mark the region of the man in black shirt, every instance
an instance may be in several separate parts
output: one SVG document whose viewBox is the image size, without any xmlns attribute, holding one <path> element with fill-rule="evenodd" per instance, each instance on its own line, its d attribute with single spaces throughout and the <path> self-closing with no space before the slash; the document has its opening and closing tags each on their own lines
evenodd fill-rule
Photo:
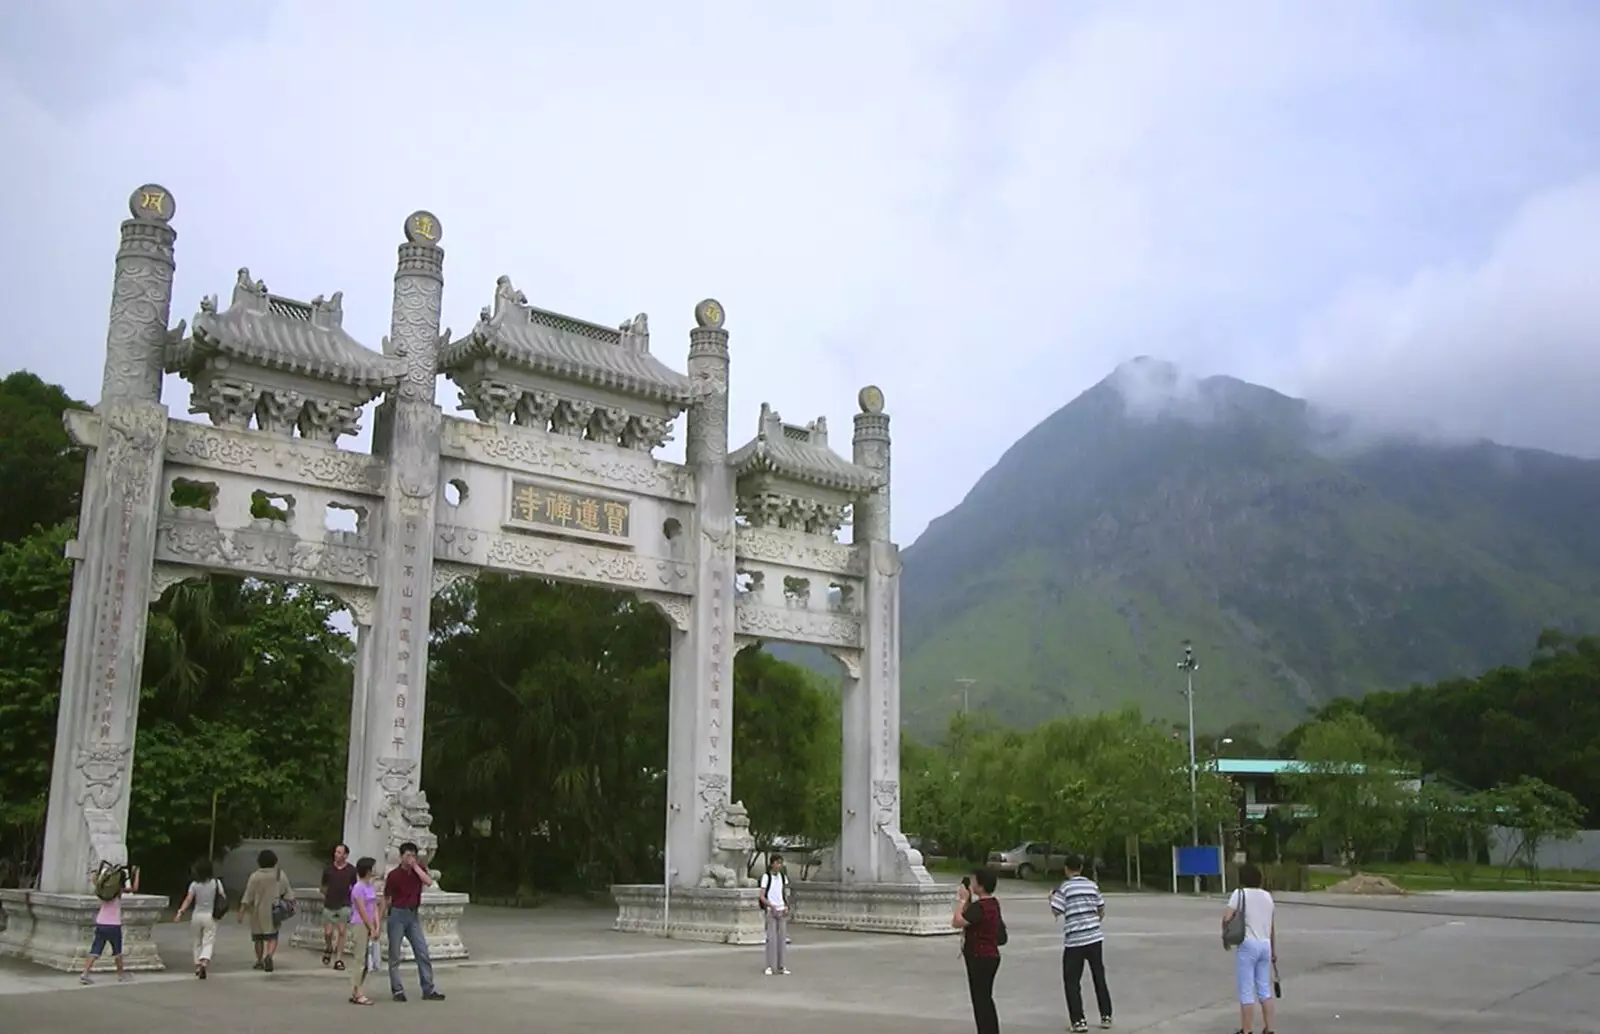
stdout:
<svg viewBox="0 0 1600 1034">
<path fill-rule="evenodd" d="M 342 843 L 335 846 L 332 863 L 324 868 L 320 883 L 320 889 L 323 896 L 323 927 L 325 946 L 322 962 L 326 967 L 332 960 L 334 969 L 345 970 L 343 957 L 350 918 L 351 892 L 357 878 L 355 866 L 348 864 L 348 847 Z"/>
</svg>

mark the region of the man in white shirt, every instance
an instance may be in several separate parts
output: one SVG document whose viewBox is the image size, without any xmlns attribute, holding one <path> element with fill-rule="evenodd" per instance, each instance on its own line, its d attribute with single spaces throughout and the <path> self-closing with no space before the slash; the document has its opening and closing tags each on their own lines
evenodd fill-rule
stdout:
<svg viewBox="0 0 1600 1034">
<path fill-rule="evenodd" d="M 787 920 L 789 908 L 789 884 L 782 856 L 775 854 L 770 857 L 768 869 L 759 882 L 761 907 L 765 915 L 766 955 L 765 975 L 789 975 L 790 971 L 786 968 Z"/>
</svg>

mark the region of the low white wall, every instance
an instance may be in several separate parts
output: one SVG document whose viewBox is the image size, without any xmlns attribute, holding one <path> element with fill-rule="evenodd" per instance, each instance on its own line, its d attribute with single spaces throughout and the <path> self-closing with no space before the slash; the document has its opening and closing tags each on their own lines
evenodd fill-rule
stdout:
<svg viewBox="0 0 1600 1034">
<path fill-rule="evenodd" d="M 243 841 L 225 855 L 218 869 L 218 875 L 229 890 L 232 902 L 237 905 L 238 897 L 250 875 L 257 867 L 257 857 L 262 849 L 271 849 L 277 854 L 279 867 L 286 873 L 293 887 L 318 887 L 323 867 L 332 859 L 321 859 L 314 854 L 315 846 L 312 841 L 251 839 Z"/>
<path fill-rule="evenodd" d="M 1600 870 L 1600 830 L 1587 830 L 1579 833 L 1577 839 L 1566 841 L 1547 841 L 1541 844 L 1537 853 L 1537 864 L 1540 869 Z M 1516 830 L 1503 827 L 1493 827 L 1490 836 L 1489 855 L 1491 864 L 1502 867 L 1509 862 L 1520 841 Z"/>
</svg>

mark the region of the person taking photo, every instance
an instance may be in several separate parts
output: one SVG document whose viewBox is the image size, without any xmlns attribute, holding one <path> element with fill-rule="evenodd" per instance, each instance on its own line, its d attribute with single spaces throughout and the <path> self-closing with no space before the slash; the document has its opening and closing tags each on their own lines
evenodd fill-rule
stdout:
<svg viewBox="0 0 1600 1034">
<path fill-rule="evenodd" d="M 1001 960 L 999 948 L 1006 943 L 1007 937 L 999 903 L 993 896 L 997 881 L 994 873 L 987 869 L 979 869 L 969 877 L 964 877 L 957 894 L 956 907 L 951 919 L 951 926 L 963 930 L 962 953 L 967 971 L 970 995 L 978 1034 L 999 1034 L 999 1021 L 993 995 L 995 982 Z"/>
</svg>

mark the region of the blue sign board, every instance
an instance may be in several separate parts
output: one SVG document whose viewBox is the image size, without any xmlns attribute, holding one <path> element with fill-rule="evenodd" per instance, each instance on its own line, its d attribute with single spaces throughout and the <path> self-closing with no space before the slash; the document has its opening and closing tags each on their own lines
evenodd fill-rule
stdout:
<svg viewBox="0 0 1600 1034">
<path fill-rule="evenodd" d="M 1182 877 L 1207 876 L 1220 876 L 1222 872 L 1222 848 L 1215 846 L 1182 846 L 1174 848 L 1176 875 Z"/>
</svg>

